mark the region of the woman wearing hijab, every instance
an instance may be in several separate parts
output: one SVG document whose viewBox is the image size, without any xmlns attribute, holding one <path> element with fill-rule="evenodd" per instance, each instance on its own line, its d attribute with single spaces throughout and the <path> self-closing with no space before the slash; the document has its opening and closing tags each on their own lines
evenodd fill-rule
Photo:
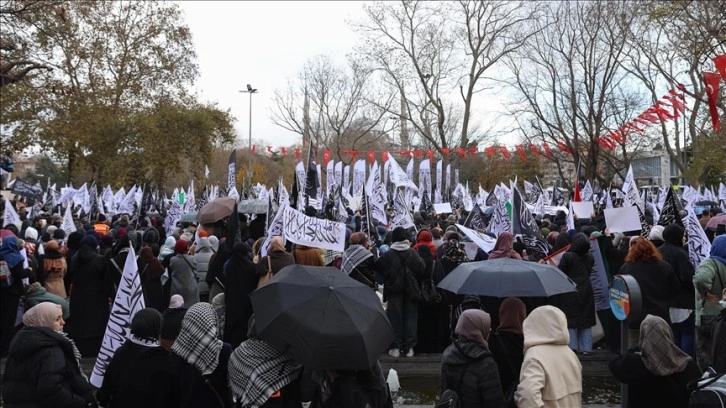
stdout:
<svg viewBox="0 0 726 408">
<path fill-rule="evenodd" d="M 93 392 L 94 387 L 89 384 L 80 366 L 80 354 L 73 343 L 62 331 L 64 324 L 61 307 L 55 303 L 43 302 L 29 309 L 23 316 L 24 328 L 18 332 L 11 345 L 6 363 L 2 387 L 2 397 L 6 407 L 67 407 L 76 408 L 97 407 Z"/>
<path fill-rule="evenodd" d="M 693 282 L 697 295 L 697 314 L 696 318 L 697 334 L 697 356 L 699 363 L 703 366 L 713 363 L 711 354 L 713 338 L 711 333 L 713 325 L 710 323 L 725 309 L 721 302 L 723 292 L 726 288 L 726 235 L 716 236 L 712 244 L 709 257 L 701 262 L 697 269 L 693 278 Z"/>
<path fill-rule="evenodd" d="M 628 406 L 641 408 L 672 407 L 687 407 L 689 398 L 687 387 L 688 382 L 699 377 L 700 372 L 694 360 L 674 344 L 671 330 L 668 323 L 661 318 L 653 315 L 647 315 L 640 325 L 640 353 L 629 352 L 614 359 L 609 365 L 611 373 L 622 383 L 628 384 Z"/>
<path fill-rule="evenodd" d="M 170 299 L 168 308 L 163 313 L 162 324 L 160 334 L 160 340 L 161 346 L 170 351 L 176 338 L 181 330 L 182 321 L 188 309 L 184 307 L 184 299 L 179 295 L 173 295 Z"/>
<path fill-rule="evenodd" d="M 526 306 L 520 299 L 513 297 L 504 299 L 499 309 L 499 317 L 500 323 L 496 330 L 490 337 L 489 343 L 491 352 L 498 366 L 502 389 L 510 407 L 515 407 L 513 395 L 519 380 L 521 365 L 524 357 L 523 350 L 524 337 L 522 325 L 526 315 Z"/>
<path fill-rule="evenodd" d="M 42 259 L 41 268 L 41 280 L 49 293 L 52 293 L 65 299 L 67 296 L 64 283 L 64 278 L 67 272 L 67 265 L 66 260 L 60 252 L 60 245 L 55 241 L 51 241 L 46 245 L 45 254 Z"/>
<path fill-rule="evenodd" d="M 362 232 L 352 233 L 349 239 L 350 244 L 343 253 L 342 257 L 341 268 L 342 272 L 354 279 L 370 287 L 374 290 L 377 288 L 376 279 L 376 271 L 375 260 L 372 253 L 369 248 L 369 240 L 366 234 Z"/>
<path fill-rule="evenodd" d="M 7 355 L 8 348 L 16 330 L 16 320 L 20 298 L 24 294 L 23 279 L 28 277 L 28 273 L 23 268 L 23 258 L 19 251 L 17 238 L 13 235 L 7 235 L 2 240 L 2 244 L 0 247 L 0 260 L 5 261 L 9 267 L 10 273 L 5 279 L 11 283 L 7 286 L 0 286 L 0 351 L 3 356 Z"/>
<path fill-rule="evenodd" d="M 274 236 L 271 240 L 267 253 L 267 255 L 261 258 L 257 266 L 257 273 L 258 277 L 264 276 L 268 273 L 272 273 L 273 275 L 286 266 L 295 264 L 295 260 L 292 255 L 286 252 L 281 236 Z"/>
<path fill-rule="evenodd" d="M 413 247 L 416 251 L 421 246 L 425 245 L 429 247 L 431 253 L 435 260 L 437 253 L 437 246 L 433 242 L 433 236 L 431 232 L 427 229 L 421 229 L 416 236 L 416 243 Z"/>
<path fill-rule="evenodd" d="M 153 253 L 153 248 L 147 245 L 141 248 L 137 262 L 138 271 L 141 281 L 142 289 L 146 306 L 155 309 L 160 312 L 164 310 L 169 301 L 169 291 L 168 284 L 166 290 L 162 283 L 161 278 L 165 270 L 161 263 Z"/>
<path fill-rule="evenodd" d="M 168 236 L 165 241 L 163 245 L 161 246 L 158 258 L 164 265 L 165 262 L 165 267 L 169 266 L 168 265 L 168 261 L 175 253 L 174 249 L 176 244 L 176 239 L 172 236 Z"/>
<path fill-rule="evenodd" d="M 503 395 L 497 365 L 489 349 L 488 340 L 491 328 L 491 320 L 489 314 L 480 310 L 471 309 L 463 312 L 459 318 L 456 327 L 455 332 L 458 337 L 444 352 L 442 356 L 441 379 L 441 391 L 451 389 L 458 392 L 461 408 L 496 407 L 507 407 Z"/>
<path fill-rule="evenodd" d="M 558 266 L 560 270 L 573 280 L 578 291 L 561 295 L 557 298 L 562 301 L 559 305 L 567 317 L 568 326 L 571 348 L 586 355 L 592 353 L 592 333 L 591 329 L 596 323 L 595 299 L 590 277 L 591 272 L 594 265 L 594 259 L 590 252 L 590 242 L 586 235 L 578 232 L 573 239 L 571 246 L 563 255 Z"/>
<path fill-rule="evenodd" d="M 164 407 L 176 407 L 179 403 L 178 399 L 180 391 L 170 364 L 167 352 L 161 346 L 159 342 L 159 335 L 161 327 L 162 317 L 160 312 L 151 308 L 146 308 L 137 312 L 132 319 L 129 338 L 116 351 L 106 369 L 103 379 L 103 383 L 96 394 L 100 407 L 139 407 L 143 406 Z"/>
<path fill-rule="evenodd" d="M 559 308 L 548 305 L 535 308 L 524 321 L 522 326 L 524 337 L 524 357 L 520 372 L 519 383 L 514 397 L 518 408 L 573 408 L 582 406 L 582 367 L 577 357 L 569 347 L 569 338 L 566 316 Z"/>
<path fill-rule="evenodd" d="M 189 308 L 182 322 L 181 330 L 172 347 L 172 367 L 180 384 L 180 401 L 179 408 L 214 408 L 229 407 L 233 406 L 231 394 L 228 384 L 228 364 L 232 349 L 230 345 L 218 339 L 218 332 L 217 317 L 212 304 L 201 302 L 195 304 Z"/>
<path fill-rule="evenodd" d="M 205 301 L 212 301 L 209 297 L 210 287 L 206 281 L 206 277 L 209 269 L 209 262 L 214 254 L 209 239 L 206 235 L 204 237 L 200 237 L 196 245 L 196 249 L 194 254 L 194 258 L 196 262 L 200 297 L 200 300 Z M 200 233 L 207 234 L 202 229 Z"/>
<path fill-rule="evenodd" d="M 465 251 L 464 246 L 458 238 L 450 238 L 442 245 L 443 251 L 440 261 L 445 276 L 447 275 L 462 263 L 470 261 Z"/>
<path fill-rule="evenodd" d="M 175 243 L 175 255 L 170 259 L 168 269 L 171 282 L 170 295 L 180 294 L 184 299 L 184 306 L 188 308 L 199 301 L 199 290 L 196 272 L 196 263 L 193 256 L 188 255 L 188 246 L 187 241 L 180 239 Z"/>
<path fill-rule="evenodd" d="M 80 248 L 73 257 L 69 265 L 69 273 L 74 275 L 70 293 L 70 311 L 71 315 L 66 329 L 70 336 L 75 340 L 78 347 L 84 357 L 96 356 L 99 351 L 109 317 L 109 291 L 105 285 L 104 277 L 106 270 L 103 257 L 97 253 L 97 242 L 95 236 L 87 235 L 82 238 Z"/>
<path fill-rule="evenodd" d="M 253 311 L 249 295 L 257 288 L 258 280 L 255 267 L 250 258 L 250 248 L 246 243 L 237 242 L 233 249 L 231 258 L 225 265 L 224 272 L 226 285 L 225 292 L 225 326 L 223 339 L 234 348 L 247 339 L 248 323 Z"/>
<path fill-rule="evenodd" d="M 449 304 L 442 299 L 438 302 L 429 302 L 421 301 L 418 305 L 418 313 L 419 315 L 417 329 L 417 349 L 422 353 L 441 353 L 448 345 L 450 336 L 449 323 Z M 434 288 L 444 277 L 444 272 L 439 261 L 434 259 L 429 245 L 422 245 L 417 248 L 418 253 L 425 265 L 426 275 L 424 279 L 420 280 L 419 284 L 422 285 L 424 280 L 432 280 Z"/>
<path fill-rule="evenodd" d="M 489 255 L 488 260 L 503 258 L 522 259 L 520 255 L 516 253 L 513 249 L 514 236 L 510 232 L 506 231 L 502 231 L 497 238 L 494 248 Z"/>
</svg>

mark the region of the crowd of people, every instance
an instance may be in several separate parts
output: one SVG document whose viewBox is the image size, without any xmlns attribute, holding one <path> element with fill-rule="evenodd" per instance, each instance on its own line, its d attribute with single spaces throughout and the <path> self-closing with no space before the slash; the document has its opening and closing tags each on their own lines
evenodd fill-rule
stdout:
<svg viewBox="0 0 726 408">
<path fill-rule="evenodd" d="M 7 359 L 1 395 L 6 406 L 130 407 L 135 406 L 182 407 L 300 407 L 309 400 L 312 407 L 392 407 L 391 397 L 379 363 L 367 370 L 311 370 L 257 337 L 250 294 L 287 265 L 332 266 L 380 294 L 395 336 L 388 353 L 393 358 L 411 358 L 417 353 L 442 353 L 441 392 L 456 389 L 463 407 L 573 407 L 581 405 L 582 373 L 577 354 L 588 355 L 596 348 L 620 351 L 620 326 L 610 311 L 606 293 L 594 290 L 596 276 L 590 245 L 600 245 L 609 281 L 616 274 L 633 275 L 643 294 L 643 315 L 629 321 L 629 353 L 618 355 L 609 366 L 616 379 L 630 385 L 631 406 L 687 406 L 687 384 L 710 366 L 726 371 L 722 334 L 708 329 L 713 320 L 724 313 L 726 269 L 726 235 L 714 236 L 710 257 L 695 267 L 689 259 L 682 225 L 653 226 L 648 237 L 609 233 L 601 213 L 589 219 L 576 219 L 575 229 L 568 229 L 564 214 L 535 218 L 553 252 L 565 248 L 557 266 L 576 284 L 576 292 L 545 298 L 499 298 L 454 295 L 434 287 L 462 263 L 504 258 L 543 263 L 508 231 L 499 233 L 492 251 L 481 250 L 460 233 L 455 224 L 464 222 L 466 211 L 443 215 L 415 212 L 416 231 L 379 225 L 362 228 L 359 214 L 350 213 L 343 253 L 285 242 L 282 237 L 273 237 L 264 257 L 261 252 L 265 236 L 265 217 L 262 213 L 250 221 L 240 214 L 239 239 L 229 238 L 225 222 L 201 225 L 181 221 L 169 236 L 159 215 L 98 217 L 75 219 L 77 230 L 66 237 L 58 214 L 27 219 L 21 209 L 22 226 L 6 225 L 1 231 L 0 259 L 7 266 L 8 278 L 0 286 L 0 350 Z M 115 352 L 100 388 L 91 387 L 79 361 L 98 354 L 125 264 L 133 248 L 146 307 L 132 318 L 129 339 Z M 603 328 L 603 338 L 593 338 L 593 326 Z M 318 211 L 308 206 L 305 213 L 315 217 Z"/>
</svg>

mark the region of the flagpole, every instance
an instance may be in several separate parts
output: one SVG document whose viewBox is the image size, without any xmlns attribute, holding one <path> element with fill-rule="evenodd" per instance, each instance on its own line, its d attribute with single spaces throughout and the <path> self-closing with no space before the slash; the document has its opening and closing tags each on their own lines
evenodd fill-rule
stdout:
<svg viewBox="0 0 726 408">
<path fill-rule="evenodd" d="M 143 196 L 146 192 L 146 183 L 144 183 L 142 191 L 142 202 L 138 205 L 136 217 L 136 222 L 134 227 L 134 231 L 136 231 L 137 230 L 140 223 L 140 219 L 141 207 L 143 206 L 144 202 Z"/>
</svg>

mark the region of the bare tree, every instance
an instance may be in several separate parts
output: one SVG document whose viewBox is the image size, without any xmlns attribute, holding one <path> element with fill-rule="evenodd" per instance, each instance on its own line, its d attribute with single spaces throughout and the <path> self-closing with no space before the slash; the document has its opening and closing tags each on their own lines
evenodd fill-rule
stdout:
<svg viewBox="0 0 726 408">
<path fill-rule="evenodd" d="M 319 56 L 308 61 L 296 81 L 289 81 L 287 88 L 283 90 L 276 90 L 273 97 L 275 104 L 272 113 L 272 121 L 279 126 L 303 136 L 303 140 L 313 140 L 315 145 L 331 147 L 338 159 L 342 159 L 341 152 L 345 150 L 378 150 L 386 146 L 393 126 L 388 113 L 395 101 L 392 93 L 380 88 L 375 79 L 375 73 L 367 69 L 354 60 L 349 60 L 347 68 L 336 66 L 329 57 Z M 308 120 L 306 120 L 306 103 L 309 108 L 307 112 Z M 369 103 L 375 99 L 377 104 Z"/>
<path fill-rule="evenodd" d="M 620 65 L 628 46 L 628 32 L 622 28 L 629 24 L 632 17 L 625 13 L 621 3 L 607 2 L 563 2 L 549 5 L 548 20 L 538 24 L 549 24 L 541 33 L 526 44 L 521 55 L 508 57 L 508 63 L 514 74 L 513 84 L 519 95 L 519 100 L 511 106 L 526 141 L 552 144 L 554 153 L 551 158 L 557 164 L 561 178 L 565 180 L 574 178 L 563 173 L 563 162 L 572 160 L 583 164 L 586 177 L 606 181 L 601 163 L 608 163 L 617 171 L 625 168 L 637 146 L 651 144 L 648 135 L 631 135 L 614 150 L 604 148 L 599 139 L 626 123 L 644 103 L 641 95 L 631 90 L 626 71 Z"/>
</svg>

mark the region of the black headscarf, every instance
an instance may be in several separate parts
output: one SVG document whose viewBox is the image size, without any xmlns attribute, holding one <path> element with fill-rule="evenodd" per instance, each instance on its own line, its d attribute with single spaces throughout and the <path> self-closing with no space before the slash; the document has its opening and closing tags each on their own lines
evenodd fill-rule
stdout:
<svg viewBox="0 0 726 408">
<path fill-rule="evenodd" d="M 154 308 L 146 308 L 137 312 L 133 317 L 130 328 L 131 334 L 143 339 L 156 340 L 160 335 L 162 319 L 162 314 Z"/>
</svg>

